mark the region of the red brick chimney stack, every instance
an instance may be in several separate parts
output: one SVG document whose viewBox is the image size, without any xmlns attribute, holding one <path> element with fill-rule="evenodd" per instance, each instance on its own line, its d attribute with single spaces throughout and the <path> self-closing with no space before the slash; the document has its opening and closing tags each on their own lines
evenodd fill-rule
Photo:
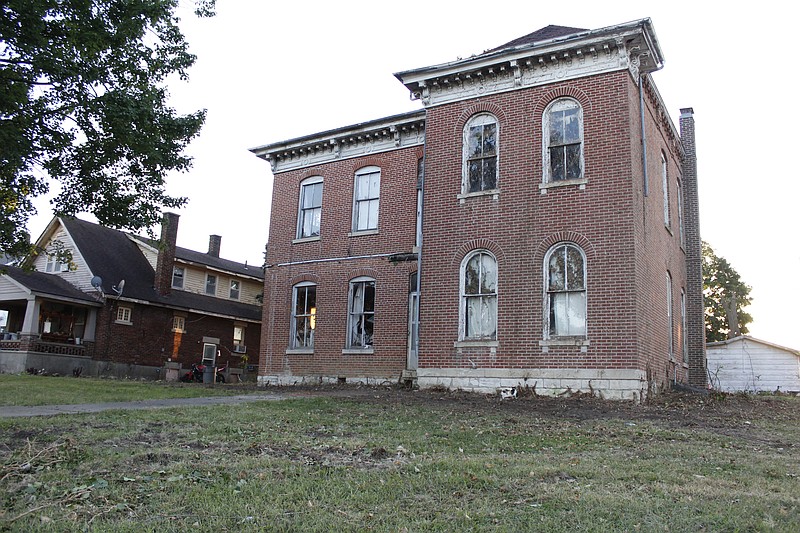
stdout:
<svg viewBox="0 0 800 533">
<path fill-rule="evenodd" d="M 156 268 L 155 273 L 155 287 L 157 292 L 162 295 L 168 295 L 171 291 L 173 271 L 174 267 L 179 215 L 174 213 L 166 212 L 163 216 Z"/>
<path fill-rule="evenodd" d="M 209 240 L 208 251 L 208 255 L 219 258 L 220 254 L 221 240 L 221 236 L 217 235 L 210 235 Z"/>
</svg>

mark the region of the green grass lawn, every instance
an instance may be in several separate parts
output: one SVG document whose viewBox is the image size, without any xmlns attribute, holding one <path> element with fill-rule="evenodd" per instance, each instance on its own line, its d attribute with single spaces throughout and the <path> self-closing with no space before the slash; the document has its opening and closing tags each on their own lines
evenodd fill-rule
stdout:
<svg viewBox="0 0 800 533">
<path fill-rule="evenodd" d="M 213 385 L 172 383 L 87 378 L 38 376 L 26 374 L 14 375 L 0 374 L 0 409 L 4 406 L 27 406 L 129 401 L 148 399 L 184 398 L 245 393 L 244 388 L 236 385 L 227 385 L 217 384 Z"/>
<path fill-rule="evenodd" d="M 476 395 L 374 389 L 343 397 L 325 397 L 213 407 L 110 412 L 25 419 L 0 419 L 0 528 L 15 531 L 668 531 L 796 531 L 800 521 L 800 402 L 799 398 L 726 396 L 707 398 L 668 395 L 642 406 L 585 399 L 526 398 L 507 402 Z"/>
</svg>

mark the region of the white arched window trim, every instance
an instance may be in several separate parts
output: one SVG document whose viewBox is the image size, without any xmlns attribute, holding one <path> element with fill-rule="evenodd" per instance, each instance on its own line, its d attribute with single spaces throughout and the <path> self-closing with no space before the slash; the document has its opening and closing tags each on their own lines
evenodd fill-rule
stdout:
<svg viewBox="0 0 800 533">
<path fill-rule="evenodd" d="M 499 188 L 500 125 L 496 116 L 485 112 L 474 115 L 464 126 L 462 144 L 462 184 L 459 198 L 463 199 L 469 196 L 489 195 L 497 195 Z"/>
<path fill-rule="evenodd" d="M 498 281 L 498 265 L 496 256 L 484 248 L 472 251 L 465 256 L 460 265 L 459 310 L 459 341 L 472 345 L 477 342 L 492 345 L 497 345 Z M 479 257 L 477 268 L 472 275 L 477 276 L 477 287 L 468 280 L 468 269 L 472 260 Z"/>
<path fill-rule="evenodd" d="M 588 329 L 587 264 L 584 249 L 573 242 L 560 242 L 551 247 L 545 255 L 543 266 L 543 337 L 547 342 L 542 345 L 566 343 L 572 345 L 576 344 L 576 339 L 586 341 L 577 344 L 588 347 L 587 334 Z M 562 271 L 554 269 L 555 276 L 563 275 L 563 283 L 558 279 L 551 279 L 550 264 L 554 254 L 564 254 Z M 579 275 L 575 275 L 574 265 L 570 267 L 569 258 L 577 256 L 568 254 L 570 249 L 577 251 L 581 262 Z M 572 279 L 569 275 L 572 268 Z"/>
<path fill-rule="evenodd" d="M 378 230 L 380 195 L 381 169 L 376 166 L 367 166 L 356 171 L 354 179 L 352 233 L 367 232 L 374 232 Z"/>
<path fill-rule="evenodd" d="M 542 166 L 543 174 L 540 186 L 542 193 L 546 193 L 547 188 L 571 185 L 578 185 L 580 189 L 584 189 L 587 182 L 584 155 L 585 151 L 584 132 L 584 121 L 583 108 L 576 99 L 568 97 L 563 97 L 555 100 L 548 105 L 542 114 Z M 554 176 L 553 167 L 554 163 L 561 170 Z M 551 135 L 551 127 L 556 128 L 557 135 Z M 567 164 L 568 160 L 573 164 Z M 574 111 L 576 115 L 569 112 Z M 560 161 L 561 165 L 556 164 Z"/>
<path fill-rule="evenodd" d="M 300 184 L 297 225 L 295 241 L 312 240 L 318 240 L 320 237 L 322 205 L 323 185 L 323 176 L 315 176 L 304 179 Z"/>
</svg>

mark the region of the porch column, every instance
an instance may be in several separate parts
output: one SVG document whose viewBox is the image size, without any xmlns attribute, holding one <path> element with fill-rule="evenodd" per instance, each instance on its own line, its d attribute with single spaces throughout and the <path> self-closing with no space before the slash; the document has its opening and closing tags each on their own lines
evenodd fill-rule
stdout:
<svg viewBox="0 0 800 533">
<path fill-rule="evenodd" d="M 33 294 L 28 297 L 26 308 L 25 315 L 21 332 L 22 335 L 34 335 L 38 336 L 39 328 L 39 322 L 40 302 Z"/>
</svg>

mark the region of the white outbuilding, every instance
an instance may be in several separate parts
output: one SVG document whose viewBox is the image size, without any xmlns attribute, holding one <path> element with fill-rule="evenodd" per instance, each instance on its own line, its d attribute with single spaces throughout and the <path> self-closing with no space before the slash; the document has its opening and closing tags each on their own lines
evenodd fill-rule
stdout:
<svg viewBox="0 0 800 533">
<path fill-rule="evenodd" d="M 800 351 L 778 345 L 748 336 L 740 336 L 732 339 L 707 344 L 707 365 L 710 384 L 715 389 L 727 392 L 745 391 L 750 392 L 800 392 Z"/>
</svg>

